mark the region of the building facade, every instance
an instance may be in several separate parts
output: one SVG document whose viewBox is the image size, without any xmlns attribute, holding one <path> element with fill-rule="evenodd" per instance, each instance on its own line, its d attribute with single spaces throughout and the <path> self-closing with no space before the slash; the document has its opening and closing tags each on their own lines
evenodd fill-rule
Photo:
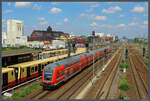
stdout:
<svg viewBox="0 0 150 101">
<path fill-rule="evenodd" d="M 58 37 L 63 36 L 69 35 L 65 33 L 60 31 L 52 31 L 52 29 L 49 25 L 46 31 L 36 30 L 34 30 L 31 35 L 31 36 L 28 37 L 28 41 L 49 41 L 53 40 Z"/>
<path fill-rule="evenodd" d="M 11 45 L 11 46 L 15 46 L 17 44 L 21 45 L 25 45 L 25 44 L 27 41 L 27 37 L 22 35 L 25 35 L 23 34 L 24 30 L 23 27 L 24 29 L 24 22 L 21 20 L 11 20 L 13 19 L 7 21 L 7 43 Z"/>
</svg>

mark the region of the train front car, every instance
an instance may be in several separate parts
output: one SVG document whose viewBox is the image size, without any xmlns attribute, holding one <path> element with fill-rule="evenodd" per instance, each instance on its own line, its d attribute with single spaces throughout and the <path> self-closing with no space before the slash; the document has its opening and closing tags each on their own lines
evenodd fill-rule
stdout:
<svg viewBox="0 0 150 101">
<path fill-rule="evenodd" d="M 55 68 L 54 69 L 53 64 L 48 64 L 50 65 L 45 66 L 43 71 L 42 74 L 42 84 L 41 84 L 43 87 L 43 89 L 50 89 L 52 87 L 53 81 L 54 70 Z"/>
</svg>

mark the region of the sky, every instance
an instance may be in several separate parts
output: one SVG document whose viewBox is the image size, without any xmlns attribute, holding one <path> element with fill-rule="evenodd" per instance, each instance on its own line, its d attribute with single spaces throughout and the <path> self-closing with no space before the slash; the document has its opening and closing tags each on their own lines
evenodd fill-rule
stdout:
<svg viewBox="0 0 150 101">
<path fill-rule="evenodd" d="M 54 31 L 62 31 L 66 33 L 73 34 L 77 36 L 84 35 L 91 35 L 93 30 L 97 33 L 111 34 L 116 36 L 116 35 L 120 37 L 126 36 L 127 38 L 142 37 L 147 37 L 148 35 L 148 3 L 146 2 L 2 2 L 2 30 L 3 32 L 7 32 L 6 27 L 7 29 L 7 20 L 10 19 L 23 20 L 24 22 L 24 35 L 29 36 L 33 31 L 34 30 L 46 30 L 48 26 L 51 26 Z"/>
</svg>

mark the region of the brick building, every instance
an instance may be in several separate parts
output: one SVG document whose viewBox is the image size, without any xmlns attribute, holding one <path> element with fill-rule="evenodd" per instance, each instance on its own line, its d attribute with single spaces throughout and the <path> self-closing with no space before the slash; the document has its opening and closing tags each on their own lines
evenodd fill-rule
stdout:
<svg viewBox="0 0 150 101">
<path fill-rule="evenodd" d="M 67 36 L 70 35 L 60 31 L 52 31 L 52 29 L 49 25 L 46 31 L 36 30 L 34 30 L 31 35 L 32 36 L 28 36 L 28 41 L 50 41 L 56 38 L 57 37 L 63 36 Z"/>
</svg>

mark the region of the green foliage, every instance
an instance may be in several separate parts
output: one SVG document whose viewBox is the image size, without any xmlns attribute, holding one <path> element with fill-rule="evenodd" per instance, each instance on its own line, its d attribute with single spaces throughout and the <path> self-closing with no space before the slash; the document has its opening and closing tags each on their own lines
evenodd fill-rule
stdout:
<svg viewBox="0 0 150 101">
<path fill-rule="evenodd" d="M 38 83 L 35 83 L 31 85 L 26 88 L 22 88 L 18 91 L 13 94 L 12 97 L 8 97 L 4 99 L 20 99 L 28 95 L 34 91 L 42 87 L 40 85 L 41 82 L 36 82 Z"/>
<path fill-rule="evenodd" d="M 125 59 L 122 59 L 122 63 L 124 64 L 125 63 Z"/>
<path fill-rule="evenodd" d="M 128 68 L 128 64 L 122 64 L 124 63 L 120 64 L 120 68 L 124 69 L 122 68 Z"/>
<path fill-rule="evenodd" d="M 118 99 L 124 99 L 125 96 L 121 93 L 120 92 Z"/>
<path fill-rule="evenodd" d="M 124 91 L 126 91 L 130 89 L 130 85 L 127 80 L 124 79 L 120 81 L 120 85 L 119 88 Z"/>
<path fill-rule="evenodd" d="M 30 47 L 23 46 L 19 46 L 21 47 L 2 47 L 2 49 L 3 51 L 10 50 L 22 49 L 26 49 Z"/>
</svg>

